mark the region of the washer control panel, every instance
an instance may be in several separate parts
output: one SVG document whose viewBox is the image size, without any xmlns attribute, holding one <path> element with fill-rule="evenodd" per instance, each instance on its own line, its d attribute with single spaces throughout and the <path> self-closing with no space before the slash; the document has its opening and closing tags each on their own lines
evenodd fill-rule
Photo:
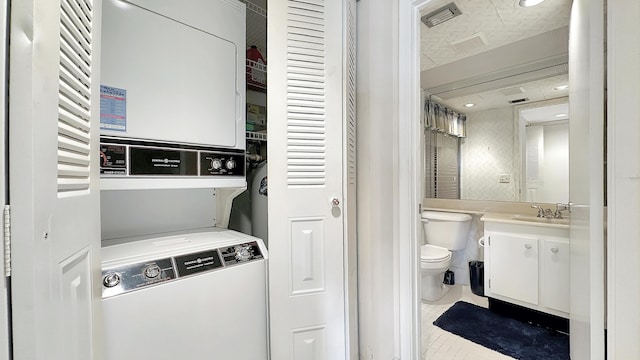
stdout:
<svg viewBox="0 0 640 360">
<path fill-rule="evenodd" d="M 144 287 L 175 279 L 176 274 L 173 262 L 171 258 L 167 258 L 146 262 L 109 269 L 102 270 L 102 294 L 103 298 L 130 291 Z"/>
<path fill-rule="evenodd" d="M 102 299 L 166 282 L 202 273 L 263 259 L 263 255 L 257 242 L 249 242 L 240 244 L 182 255 L 112 268 L 102 269 Z"/>
<path fill-rule="evenodd" d="M 252 243 L 242 244 L 219 249 L 224 261 L 227 266 L 233 265 L 257 259 L 261 259 L 262 257 L 259 246 L 254 242 Z"/>
</svg>

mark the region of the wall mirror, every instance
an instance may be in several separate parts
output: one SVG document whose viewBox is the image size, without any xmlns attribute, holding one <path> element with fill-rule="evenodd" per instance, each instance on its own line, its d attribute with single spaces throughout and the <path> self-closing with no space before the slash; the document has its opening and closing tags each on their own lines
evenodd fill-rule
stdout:
<svg viewBox="0 0 640 360">
<path fill-rule="evenodd" d="M 535 107 L 516 108 L 516 115 L 519 122 L 519 139 L 521 159 L 520 167 L 513 170 L 520 171 L 520 200 L 528 202 L 569 203 L 569 106 L 567 98 L 562 98 L 557 101 L 549 101 L 530 105 Z"/>
<path fill-rule="evenodd" d="M 445 130 L 426 125 L 424 140 L 425 197 L 456 198 L 471 200 L 549 202 L 568 202 L 568 37 L 571 0 L 546 1 L 534 7 L 522 7 L 514 0 L 433 0 L 421 13 L 423 22 L 421 32 L 421 85 L 424 100 L 464 119 L 464 129 L 452 135 Z"/>
</svg>

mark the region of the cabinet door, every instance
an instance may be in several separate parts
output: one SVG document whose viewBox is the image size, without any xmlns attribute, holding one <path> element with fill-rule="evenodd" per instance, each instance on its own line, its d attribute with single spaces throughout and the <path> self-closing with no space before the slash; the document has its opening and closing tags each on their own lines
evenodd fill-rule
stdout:
<svg viewBox="0 0 640 360">
<path fill-rule="evenodd" d="M 569 244 L 570 243 L 550 240 L 545 240 L 544 243 L 541 257 L 543 266 L 541 283 L 542 301 L 545 306 L 559 311 L 569 312 L 570 271 L 569 267 L 570 263 Z"/>
<path fill-rule="evenodd" d="M 491 293 L 538 305 L 538 239 L 519 235 L 499 233 L 491 233 L 489 240 L 490 261 L 489 268 L 489 280 Z"/>
</svg>

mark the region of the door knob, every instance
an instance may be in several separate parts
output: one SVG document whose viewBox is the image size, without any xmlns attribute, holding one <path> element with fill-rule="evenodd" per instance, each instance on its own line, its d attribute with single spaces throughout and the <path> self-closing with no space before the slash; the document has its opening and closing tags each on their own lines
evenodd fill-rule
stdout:
<svg viewBox="0 0 640 360">
<path fill-rule="evenodd" d="M 336 207 L 340 205 L 340 201 L 337 197 L 333 197 L 331 200 L 331 205 L 335 207 Z"/>
<path fill-rule="evenodd" d="M 553 254 L 558 253 L 559 249 L 554 247 L 555 248 L 552 248 L 550 249 Z"/>
<path fill-rule="evenodd" d="M 525 247 L 527 250 L 532 248 L 532 245 L 530 244 L 525 244 Z"/>
</svg>

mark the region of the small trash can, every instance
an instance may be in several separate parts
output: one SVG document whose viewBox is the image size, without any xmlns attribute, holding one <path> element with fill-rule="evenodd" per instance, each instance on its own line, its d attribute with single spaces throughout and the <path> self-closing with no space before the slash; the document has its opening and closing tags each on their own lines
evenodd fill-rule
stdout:
<svg viewBox="0 0 640 360">
<path fill-rule="evenodd" d="M 484 261 L 469 261 L 469 267 L 470 283 L 471 291 L 476 295 L 485 297 L 484 290 Z"/>
</svg>

